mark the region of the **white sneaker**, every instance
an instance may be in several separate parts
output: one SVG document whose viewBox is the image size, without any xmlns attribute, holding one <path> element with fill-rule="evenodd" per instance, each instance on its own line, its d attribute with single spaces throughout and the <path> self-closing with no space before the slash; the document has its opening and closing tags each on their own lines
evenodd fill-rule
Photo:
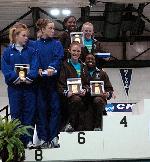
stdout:
<svg viewBox="0 0 150 162">
<path fill-rule="evenodd" d="M 69 123 L 65 126 L 64 131 L 67 132 L 74 132 L 74 130 L 70 123 Z"/>
<path fill-rule="evenodd" d="M 102 131 L 102 129 L 98 127 L 99 128 L 94 128 L 94 131 Z"/>
<path fill-rule="evenodd" d="M 49 147 L 50 148 L 59 148 L 60 147 L 58 137 L 54 137 L 52 141 L 50 142 Z"/>
<path fill-rule="evenodd" d="M 29 141 L 28 145 L 27 143 L 27 148 L 30 149 L 32 149 L 34 147 L 32 141 Z"/>
<path fill-rule="evenodd" d="M 40 145 L 42 145 L 46 142 L 44 140 L 40 140 L 39 146 Z"/>
<path fill-rule="evenodd" d="M 48 143 L 46 141 L 42 140 L 41 139 L 39 146 L 37 146 L 43 149 L 49 148 L 48 147 Z"/>
</svg>

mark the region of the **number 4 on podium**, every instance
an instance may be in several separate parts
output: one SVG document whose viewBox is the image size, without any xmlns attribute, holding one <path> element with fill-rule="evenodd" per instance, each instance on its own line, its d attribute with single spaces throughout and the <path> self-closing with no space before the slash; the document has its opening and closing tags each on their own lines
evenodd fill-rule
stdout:
<svg viewBox="0 0 150 162">
<path fill-rule="evenodd" d="M 126 116 L 125 116 L 121 119 L 120 124 L 124 124 L 124 127 L 127 127 L 127 121 Z"/>
</svg>

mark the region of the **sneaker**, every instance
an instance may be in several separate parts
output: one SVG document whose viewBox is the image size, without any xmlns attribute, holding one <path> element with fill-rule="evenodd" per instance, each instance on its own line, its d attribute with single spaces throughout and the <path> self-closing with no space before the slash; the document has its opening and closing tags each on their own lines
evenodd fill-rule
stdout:
<svg viewBox="0 0 150 162">
<path fill-rule="evenodd" d="M 73 132 L 74 130 L 70 123 L 68 123 L 65 127 L 64 131 L 67 132 Z"/>
<path fill-rule="evenodd" d="M 54 137 L 56 138 L 52 138 L 54 139 L 50 142 L 49 147 L 50 148 L 59 148 L 60 147 L 58 137 Z"/>
<path fill-rule="evenodd" d="M 44 149 L 48 148 L 48 143 L 43 140 L 41 140 L 39 144 L 40 145 L 35 146 L 38 148 Z"/>
<path fill-rule="evenodd" d="M 94 128 L 94 131 L 102 131 L 102 129 L 98 127 L 99 128 Z"/>
<path fill-rule="evenodd" d="M 29 141 L 28 145 L 27 143 L 27 148 L 29 149 L 33 149 L 34 147 L 33 143 L 31 142 L 33 141 Z"/>
</svg>

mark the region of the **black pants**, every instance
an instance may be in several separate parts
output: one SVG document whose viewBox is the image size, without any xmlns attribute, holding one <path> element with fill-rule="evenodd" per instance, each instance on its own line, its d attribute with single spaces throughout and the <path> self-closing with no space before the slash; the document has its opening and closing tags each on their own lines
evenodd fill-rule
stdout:
<svg viewBox="0 0 150 162">
<path fill-rule="evenodd" d="M 67 115 L 69 115 L 68 119 L 73 128 L 77 131 L 85 130 L 84 129 L 84 115 L 83 115 L 86 109 L 85 102 L 84 104 L 85 98 L 83 97 L 81 97 L 77 95 L 74 95 L 69 98 L 68 99 L 68 110 L 69 114 Z"/>
<path fill-rule="evenodd" d="M 87 103 L 86 101 L 87 107 L 87 109 L 85 113 L 85 130 L 91 131 L 95 128 L 101 128 L 102 130 L 103 124 L 103 112 L 105 108 L 106 102 L 107 101 L 103 98 L 99 96 L 88 96 L 87 99 Z"/>
<path fill-rule="evenodd" d="M 103 111 L 105 107 L 106 103 L 106 101 L 101 97 L 93 97 L 93 106 L 94 114 L 93 112 L 94 124 L 94 128 L 96 128 L 100 127 L 102 130 L 103 120 Z"/>
</svg>

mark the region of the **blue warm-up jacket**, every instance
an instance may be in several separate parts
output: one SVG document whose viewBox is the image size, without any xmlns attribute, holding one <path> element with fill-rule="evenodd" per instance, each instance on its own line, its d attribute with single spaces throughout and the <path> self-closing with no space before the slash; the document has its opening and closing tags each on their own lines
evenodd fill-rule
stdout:
<svg viewBox="0 0 150 162">
<path fill-rule="evenodd" d="M 14 68 L 15 68 L 15 64 L 28 64 L 30 65 L 30 69 L 28 74 L 27 75 L 27 79 L 30 79 L 28 80 L 33 81 L 38 75 L 38 65 L 39 67 L 37 56 L 37 52 L 33 48 L 26 46 L 24 46 L 23 50 L 20 52 L 16 49 L 14 44 L 11 45 L 9 45 L 6 49 L 5 47 L 2 57 L 2 71 L 4 75 L 6 84 L 9 85 L 14 85 L 15 83 L 19 78 L 19 77 L 15 71 Z"/>
<path fill-rule="evenodd" d="M 64 52 L 62 44 L 60 43 L 61 42 L 52 38 L 45 39 L 41 38 L 41 39 L 36 41 L 35 45 L 36 47 L 34 48 L 38 50 L 37 51 L 39 58 L 39 67 L 43 70 L 45 70 L 49 68 L 52 68 L 58 71 L 60 70 L 60 64 L 62 59 L 64 55 Z"/>
</svg>

